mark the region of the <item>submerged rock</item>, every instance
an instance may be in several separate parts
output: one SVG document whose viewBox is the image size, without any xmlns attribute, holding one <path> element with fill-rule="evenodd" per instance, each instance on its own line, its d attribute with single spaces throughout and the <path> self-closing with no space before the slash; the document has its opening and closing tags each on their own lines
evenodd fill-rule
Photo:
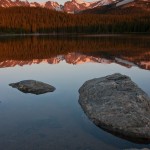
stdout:
<svg viewBox="0 0 150 150">
<path fill-rule="evenodd" d="M 143 91 L 127 76 L 119 74 L 114 74 L 105 77 L 93 79 L 85 82 L 79 90 L 80 95 L 79 98 L 79 102 L 84 111 L 91 120 L 98 126 L 104 129 L 122 137 L 128 138 L 133 140 L 146 141 L 150 142 L 150 99 L 147 94 Z"/>
<path fill-rule="evenodd" d="M 16 88 L 22 92 L 27 93 L 37 94 L 35 95 L 43 94 L 49 92 L 53 92 L 55 89 L 56 88 L 50 85 L 39 81 L 31 80 L 23 80 L 25 81 L 16 82 L 18 83 L 14 83 L 8 84 L 14 88 Z"/>
</svg>

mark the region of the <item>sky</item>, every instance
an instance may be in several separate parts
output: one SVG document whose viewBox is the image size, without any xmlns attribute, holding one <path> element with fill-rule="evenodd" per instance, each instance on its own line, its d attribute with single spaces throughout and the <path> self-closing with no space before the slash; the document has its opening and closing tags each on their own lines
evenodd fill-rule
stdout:
<svg viewBox="0 0 150 150">
<path fill-rule="evenodd" d="M 41 3 L 48 1 L 54 1 L 58 2 L 58 3 L 63 5 L 65 3 L 63 2 L 70 1 L 72 0 L 27 0 L 30 2 L 36 2 L 34 1 Z M 94 0 L 83 0 L 87 2 L 93 1 Z"/>
</svg>

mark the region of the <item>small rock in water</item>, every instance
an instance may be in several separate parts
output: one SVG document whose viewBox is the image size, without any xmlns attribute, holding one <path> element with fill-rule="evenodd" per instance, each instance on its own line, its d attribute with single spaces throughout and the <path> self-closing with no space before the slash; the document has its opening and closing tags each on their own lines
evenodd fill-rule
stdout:
<svg viewBox="0 0 150 150">
<path fill-rule="evenodd" d="M 91 120 L 98 126 L 114 134 L 132 141 L 139 142 L 137 141 L 144 142 L 150 142 L 150 99 L 147 94 L 143 91 L 127 76 L 115 73 L 115 74 L 104 77 L 90 80 L 85 82 L 79 90 L 80 95 L 79 98 L 79 102 L 84 111 Z"/>
<path fill-rule="evenodd" d="M 31 80 L 23 80 L 25 81 L 16 82 L 18 83 L 14 83 L 8 84 L 14 88 L 16 88 L 22 92 L 27 93 L 37 94 L 35 95 L 43 94 L 49 92 L 53 92 L 55 89 L 56 88 L 50 85 L 39 81 Z"/>
</svg>

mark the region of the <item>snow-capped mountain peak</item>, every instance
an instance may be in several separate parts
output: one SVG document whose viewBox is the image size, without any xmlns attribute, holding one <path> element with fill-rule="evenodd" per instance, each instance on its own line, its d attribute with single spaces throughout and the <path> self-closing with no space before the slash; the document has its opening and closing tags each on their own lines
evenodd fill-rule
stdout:
<svg viewBox="0 0 150 150">
<path fill-rule="evenodd" d="M 101 8 L 103 6 L 108 5 L 115 4 L 116 7 L 118 7 L 126 5 L 129 3 L 129 5 L 137 5 L 143 7 L 146 5 L 146 9 L 148 6 L 149 8 L 150 2 L 149 0 L 96 0 L 96 1 L 94 0 L 90 2 L 86 2 L 85 0 L 70 0 L 65 2 L 63 6 L 58 3 L 54 1 L 48 1 L 43 3 L 39 3 L 35 1 L 36 2 L 29 2 L 26 0 L 0 0 L 0 7 L 5 7 L 3 8 L 10 7 L 17 7 L 21 6 L 32 7 L 39 7 L 51 9 L 59 11 L 64 11 L 68 13 L 77 13 L 84 10 L 89 9 L 94 9 L 98 7 Z"/>
<path fill-rule="evenodd" d="M 113 3 L 117 3 L 117 1 L 123 1 L 121 0 L 100 0 L 88 2 L 81 0 L 71 0 L 73 1 L 69 1 L 64 4 L 64 11 L 72 13 L 75 13 L 83 10 L 90 9 L 97 7 L 98 7 L 111 4 Z"/>
<path fill-rule="evenodd" d="M 87 9 L 95 8 L 96 7 L 109 4 L 115 1 L 116 0 L 102 0 L 87 2 L 84 0 L 76 0 L 66 1 L 64 4 L 64 6 L 61 5 L 56 2 L 52 1 L 48 1 L 43 3 L 39 3 L 35 1 L 36 2 L 29 2 L 26 0 L 0 0 L 0 6 L 3 7 L 25 6 L 32 7 L 40 7 L 44 8 L 53 9 L 59 11 L 64 11 L 69 13 L 73 13 L 81 11 Z"/>
</svg>

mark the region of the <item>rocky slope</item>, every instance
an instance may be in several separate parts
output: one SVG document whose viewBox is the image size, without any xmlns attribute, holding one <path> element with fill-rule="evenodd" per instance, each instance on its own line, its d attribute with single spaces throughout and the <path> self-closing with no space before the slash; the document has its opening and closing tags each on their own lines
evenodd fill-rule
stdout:
<svg viewBox="0 0 150 150">
<path fill-rule="evenodd" d="M 27 1 L 17 0 L 0 0 L 0 6 L 4 8 L 11 7 L 21 6 L 24 7 L 39 7 L 51 9 L 59 11 L 64 11 L 70 13 L 76 13 L 82 11 L 82 10 L 91 9 L 102 6 L 113 4 L 115 4 L 121 1 L 123 0 L 100 0 L 88 2 L 81 0 L 76 0 L 66 1 L 64 4 L 64 6 L 61 5 L 56 2 L 52 1 L 48 1 L 44 3 L 39 3 L 35 1 L 36 2 L 29 2 L 26 0 Z"/>
<path fill-rule="evenodd" d="M 150 12 L 150 1 L 148 0 L 124 0 L 116 3 L 112 3 L 109 5 L 105 5 L 103 6 L 90 9 L 87 9 L 81 12 L 81 13 L 100 14 L 132 14 L 137 13 L 135 14 L 139 13 Z"/>
<path fill-rule="evenodd" d="M 61 5 L 56 2 L 50 1 L 44 2 L 46 3 L 31 2 L 31 3 L 27 1 L 15 0 L 16 1 L 10 0 L 0 0 L 0 6 L 4 8 L 11 7 L 17 7 L 15 6 L 19 7 L 17 6 L 24 7 L 40 7 L 56 10 L 62 10 Z"/>
<path fill-rule="evenodd" d="M 64 11 L 68 12 L 69 13 L 75 13 L 79 12 L 83 10 L 90 9 L 102 6 L 111 4 L 116 2 L 116 0 L 102 0 L 90 2 L 86 2 L 81 0 L 74 0 L 70 1 L 67 1 L 64 5 Z"/>
<path fill-rule="evenodd" d="M 133 13 L 134 12 L 138 12 L 142 9 L 144 11 L 150 11 L 150 1 L 148 0 L 99 0 L 95 1 L 87 2 L 83 0 L 76 0 L 66 1 L 63 6 L 58 3 L 53 1 L 48 1 L 44 3 L 32 2 L 25 1 L 19 0 L 0 0 L 0 7 L 6 8 L 9 7 L 14 7 L 18 6 L 27 7 L 39 7 L 46 8 L 59 11 L 64 11 L 68 13 L 80 13 L 78 12 L 87 13 L 112 13 L 120 11 L 125 12 L 129 12 Z"/>
</svg>

